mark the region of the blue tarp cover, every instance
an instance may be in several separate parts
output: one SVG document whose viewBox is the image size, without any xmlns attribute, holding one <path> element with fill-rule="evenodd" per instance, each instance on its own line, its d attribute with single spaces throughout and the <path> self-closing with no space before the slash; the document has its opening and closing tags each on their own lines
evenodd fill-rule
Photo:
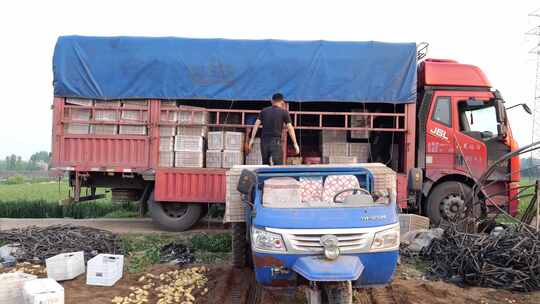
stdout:
<svg viewBox="0 0 540 304">
<path fill-rule="evenodd" d="M 55 96 L 100 99 L 132 99 L 145 98 L 170 99 L 251 100 L 268 100 L 274 92 L 282 92 L 288 101 L 330 101 L 403 103 L 414 102 L 416 98 L 416 44 L 410 43 L 308 41 L 207 39 L 131 37 L 99 37 L 63 36 L 58 39 L 54 53 L 53 63 Z"/>
</svg>

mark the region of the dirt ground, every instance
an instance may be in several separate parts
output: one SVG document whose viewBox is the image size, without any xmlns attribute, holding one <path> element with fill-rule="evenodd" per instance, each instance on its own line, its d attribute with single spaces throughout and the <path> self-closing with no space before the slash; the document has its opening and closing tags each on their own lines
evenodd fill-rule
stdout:
<svg viewBox="0 0 540 304">
<path fill-rule="evenodd" d="M 354 295 L 355 303 L 366 304 L 384 304 L 388 303 L 405 304 L 470 304 L 512 304 L 516 303 L 535 304 L 540 303 L 540 292 L 532 293 L 515 293 L 507 291 L 484 288 L 463 288 L 456 285 L 440 281 L 427 281 L 421 272 L 406 263 L 400 266 L 392 284 L 385 288 L 361 290 L 356 290 Z M 248 291 L 252 277 L 250 269 L 240 270 L 234 270 L 228 265 L 204 265 L 209 268 L 207 273 L 208 283 L 207 282 L 208 294 L 202 295 L 195 290 L 195 303 L 205 303 L 234 304 L 245 303 L 248 296 Z M 137 274 L 127 274 L 113 287 L 86 286 L 84 274 L 71 281 L 63 282 L 66 304 L 101 304 L 110 303 L 115 296 L 127 296 L 133 292 L 129 287 L 139 287 L 143 284 L 137 280 L 145 273 Z M 264 290 L 262 304 L 295 303 L 305 303 L 302 291 L 282 292 L 273 290 L 269 291 Z M 156 275 L 177 269 L 177 266 L 163 265 L 158 265 L 153 267 L 146 272 Z M 157 303 L 157 297 L 149 297 L 149 303 Z"/>
</svg>

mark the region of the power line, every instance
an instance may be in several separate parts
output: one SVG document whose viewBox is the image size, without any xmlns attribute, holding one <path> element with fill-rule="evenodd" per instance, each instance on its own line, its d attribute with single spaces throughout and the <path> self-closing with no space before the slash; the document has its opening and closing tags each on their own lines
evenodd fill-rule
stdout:
<svg viewBox="0 0 540 304">
<path fill-rule="evenodd" d="M 530 17 L 535 17 L 536 25 L 525 34 L 531 35 L 536 37 L 536 45 L 528 52 L 535 55 L 536 55 L 536 69 L 535 90 L 533 110 L 532 142 L 540 141 L 540 9 L 538 9 L 529 14 Z M 531 152 L 531 163 L 533 159 L 540 159 L 540 150 L 535 150 L 537 151 Z"/>
</svg>

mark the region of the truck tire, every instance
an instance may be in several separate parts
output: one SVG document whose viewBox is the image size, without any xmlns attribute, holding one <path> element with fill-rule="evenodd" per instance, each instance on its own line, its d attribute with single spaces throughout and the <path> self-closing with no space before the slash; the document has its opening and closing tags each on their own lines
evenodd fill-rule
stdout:
<svg viewBox="0 0 540 304">
<path fill-rule="evenodd" d="M 248 255 L 247 246 L 246 231 L 246 227 L 245 223 L 232 223 L 232 264 L 234 268 L 243 268 L 247 266 L 247 253 Z"/>
<path fill-rule="evenodd" d="M 439 226 L 443 220 L 451 219 L 460 213 L 464 213 L 466 209 L 466 201 L 472 193 L 472 188 L 462 182 L 448 181 L 436 186 L 429 195 L 426 207 L 426 214 L 429 218 L 433 226 Z"/>
<path fill-rule="evenodd" d="M 158 202 L 154 200 L 154 194 L 152 193 L 148 200 L 148 210 L 153 221 L 161 228 L 168 231 L 181 232 L 191 228 L 196 223 L 199 221 L 203 207 L 199 204 L 192 204 L 172 202 Z"/>
<path fill-rule="evenodd" d="M 322 294 L 322 303 L 333 304 L 352 304 L 353 295 L 352 288 L 352 284 L 350 280 L 345 282 L 335 282 L 323 283 L 321 284 Z"/>
</svg>

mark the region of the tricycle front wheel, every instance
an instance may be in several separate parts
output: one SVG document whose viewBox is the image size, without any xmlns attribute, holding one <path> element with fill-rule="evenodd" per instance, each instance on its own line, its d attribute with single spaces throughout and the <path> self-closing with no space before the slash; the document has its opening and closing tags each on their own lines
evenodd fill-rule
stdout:
<svg viewBox="0 0 540 304">
<path fill-rule="evenodd" d="M 321 283 L 321 290 L 322 292 L 321 297 L 322 303 L 329 304 L 351 304 L 353 296 L 352 291 L 352 285 L 351 281 L 346 281 L 344 282 L 327 282 Z"/>
</svg>

